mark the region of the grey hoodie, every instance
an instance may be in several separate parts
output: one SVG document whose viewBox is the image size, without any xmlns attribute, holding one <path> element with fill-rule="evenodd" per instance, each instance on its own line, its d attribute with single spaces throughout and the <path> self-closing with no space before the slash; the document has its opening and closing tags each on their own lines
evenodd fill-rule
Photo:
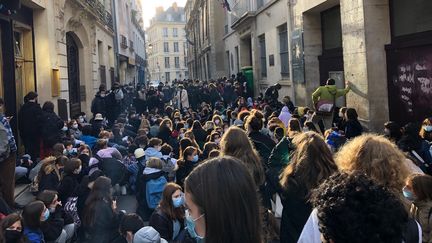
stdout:
<svg viewBox="0 0 432 243">
<path fill-rule="evenodd" d="M 168 243 L 165 239 L 161 238 L 159 233 L 152 227 L 151 226 L 147 226 L 142 228 L 134 234 L 133 243 Z"/>
</svg>

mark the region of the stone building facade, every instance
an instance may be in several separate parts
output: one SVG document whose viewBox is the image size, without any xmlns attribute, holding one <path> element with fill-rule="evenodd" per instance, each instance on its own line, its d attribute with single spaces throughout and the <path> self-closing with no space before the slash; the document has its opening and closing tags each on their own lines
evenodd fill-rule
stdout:
<svg viewBox="0 0 432 243">
<path fill-rule="evenodd" d="M 245 68 L 252 67 L 254 78 L 254 89 L 255 93 L 264 92 L 266 88 L 277 83 L 282 84 L 281 97 L 292 93 L 292 84 L 290 80 L 289 63 L 288 32 L 288 0 L 241 0 L 239 1 L 228 1 L 229 5 L 230 11 L 226 11 L 226 22 L 225 27 L 226 33 L 224 37 L 225 45 L 226 75 L 236 74 Z"/>
<path fill-rule="evenodd" d="M 148 36 L 147 47 L 149 70 L 149 74 L 148 81 L 153 81 L 170 82 L 175 79 L 179 80 L 188 79 L 189 77 L 189 73 L 187 67 L 186 50 L 185 21 L 185 13 L 183 7 L 178 7 L 175 2 L 171 7 L 164 11 L 162 7 L 157 8 L 155 17 L 151 21 L 149 26 L 146 31 Z"/>
<path fill-rule="evenodd" d="M 290 42 L 293 50 L 292 61 L 292 69 L 296 104 L 312 106 L 311 93 L 329 77 L 335 79 L 339 87 L 343 88 L 345 80 L 349 81 L 353 91 L 346 96 L 346 105 L 355 108 L 359 114 L 359 118 L 364 125 L 373 131 L 382 131 L 384 122 L 391 120 L 397 121 L 402 125 L 410 121 L 419 121 L 432 114 L 432 88 L 431 84 L 432 76 L 432 19 L 426 12 L 432 10 L 432 2 L 425 0 L 410 2 L 399 0 L 363 0 L 359 1 L 349 0 L 308 0 L 304 1 L 291 1 L 292 20 Z M 345 100 L 341 98 L 338 105 L 345 105 Z"/>
<path fill-rule="evenodd" d="M 223 40 L 223 37 L 225 33 L 225 21 L 223 17 L 225 15 L 225 11 L 220 2 L 221 1 L 206 0 L 202 1 L 194 0 L 188 0 L 185 7 L 186 15 L 186 33 L 188 41 L 188 66 L 191 74 L 191 78 L 196 79 L 205 80 L 216 79 L 227 75 L 225 68 L 225 44 Z"/>
</svg>

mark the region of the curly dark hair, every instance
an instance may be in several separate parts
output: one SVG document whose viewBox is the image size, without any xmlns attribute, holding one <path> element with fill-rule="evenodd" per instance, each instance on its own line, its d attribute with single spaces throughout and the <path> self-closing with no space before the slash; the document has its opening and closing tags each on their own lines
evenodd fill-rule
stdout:
<svg viewBox="0 0 432 243">
<path fill-rule="evenodd" d="M 403 233 L 408 221 L 408 214 L 405 208 L 398 198 L 386 188 L 379 185 L 365 175 L 358 173 L 349 174 L 343 173 L 339 173 L 330 177 L 321 184 L 314 192 L 311 200 L 318 212 L 319 226 L 321 232 L 326 241 L 335 243 L 344 242 L 358 243 L 372 242 L 377 243 L 384 242 L 389 243 L 393 242 L 398 243 L 402 242 L 403 237 Z"/>
</svg>

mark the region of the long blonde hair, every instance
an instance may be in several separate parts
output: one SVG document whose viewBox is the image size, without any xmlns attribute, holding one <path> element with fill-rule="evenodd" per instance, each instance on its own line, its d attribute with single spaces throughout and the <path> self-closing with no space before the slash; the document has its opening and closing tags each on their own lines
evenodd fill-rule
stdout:
<svg viewBox="0 0 432 243">
<path fill-rule="evenodd" d="M 341 171 L 350 173 L 351 172 L 359 171 L 364 173 L 392 191 L 400 195 L 406 179 L 409 175 L 409 171 L 405 163 L 405 156 L 391 141 L 384 137 L 372 134 L 368 134 L 357 137 L 342 147 L 336 155 L 335 159 L 338 166 Z"/>
<path fill-rule="evenodd" d="M 285 190 L 288 186 L 289 179 L 292 178 L 296 184 L 305 188 L 308 195 L 311 190 L 319 185 L 319 183 L 327 178 L 337 171 L 337 167 L 330 150 L 323 139 L 318 133 L 312 132 L 307 132 L 296 135 L 292 141 L 296 148 L 293 154 L 292 153 L 291 163 L 285 168 L 280 177 L 280 183 Z"/>
<path fill-rule="evenodd" d="M 222 137 L 220 142 L 221 150 L 221 157 L 226 155 L 234 157 L 238 159 L 244 163 L 251 174 L 255 181 L 257 186 L 264 184 L 265 177 L 263 165 L 259 156 L 252 143 L 245 132 L 241 129 L 237 127 L 230 127 L 225 133 Z"/>
</svg>

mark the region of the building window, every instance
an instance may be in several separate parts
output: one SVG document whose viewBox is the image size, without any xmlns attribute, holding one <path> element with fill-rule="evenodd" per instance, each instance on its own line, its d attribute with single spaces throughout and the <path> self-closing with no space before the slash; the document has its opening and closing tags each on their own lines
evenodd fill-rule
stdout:
<svg viewBox="0 0 432 243">
<path fill-rule="evenodd" d="M 267 77 L 267 71 L 266 54 L 266 46 L 265 35 L 262 35 L 260 36 L 259 37 L 260 58 L 260 62 L 261 76 L 263 78 Z"/>
<path fill-rule="evenodd" d="M 170 68 L 170 58 L 169 57 L 165 57 L 165 68 Z"/>
<path fill-rule="evenodd" d="M 342 48 L 342 39 L 341 22 L 340 7 L 336 7 L 322 12 L 321 14 L 322 32 L 323 50 L 327 50 L 339 48 Z"/>
<path fill-rule="evenodd" d="M 187 61 L 188 63 L 187 58 L 185 55 L 184 60 L 184 65 L 187 69 Z"/>
<path fill-rule="evenodd" d="M 231 70 L 230 63 L 230 55 L 229 51 L 226 51 L 226 60 L 228 73 L 229 75 Z"/>
<path fill-rule="evenodd" d="M 168 42 L 164 42 L 164 51 L 165 53 L 169 53 L 169 43 Z"/>
<path fill-rule="evenodd" d="M 168 37 L 168 28 L 163 28 L 163 37 Z"/>
<path fill-rule="evenodd" d="M 257 0 L 257 9 L 261 8 L 264 4 L 264 0 Z"/>
<path fill-rule="evenodd" d="M 174 52 L 179 52 L 179 43 L 178 42 L 174 42 Z"/>
<path fill-rule="evenodd" d="M 171 81 L 170 78 L 170 72 L 165 72 L 165 80 L 166 82 L 170 82 Z"/>
<path fill-rule="evenodd" d="M 284 24 L 278 28 L 279 36 L 280 55 L 281 75 L 283 77 L 289 77 L 289 66 L 288 41 L 287 24 Z"/>
<path fill-rule="evenodd" d="M 233 54 L 232 52 L 230 56 L 231 62 L 231 70 L 229 71 L 233 71 L 234 69 L 234 59 Z"/>
<path fill-rule="evenodd" d="M 182 77 L 181 72 L 180 71 L 176 71 L 176 77 L 177 79 L 181 79 Z"/>
<path fill-rule="evenodd" d="M 178 29 L 177 28 L 173 28 L 173 37 L 178 37 Z"/>
<path fill-rule="evenodd" d="M 185 71 L 185 78 L 188 78 L 189 76 L 189 71 Z"/>
<path fill-rule="evenodd" d="M 180 68 L 180 58 L 179 57 L 175 57 L 175 68 Z"/>
<path fill-rule="evenodd" d="M 432 18 L 430 12 L 432 8 L 432 1 L 428 0 L 414 0 L 410 1 L 398 0 L 393 0 L 390 5 L 392 14 L 392 34 L 394 37 L 411 34 L 423 32 L 432 30 Z"/>
</svg>

